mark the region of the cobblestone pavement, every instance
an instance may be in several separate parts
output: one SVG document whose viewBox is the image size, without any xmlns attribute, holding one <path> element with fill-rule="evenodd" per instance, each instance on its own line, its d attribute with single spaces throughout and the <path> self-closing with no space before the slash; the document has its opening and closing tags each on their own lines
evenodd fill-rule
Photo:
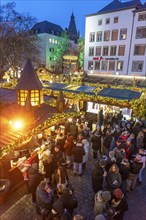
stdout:
<svg viewBox="0 0 146 220">
<path fill-rule="evenodd" d="M 1 211 L 0 219 L 5 220 L 40 220 L 40 215 L 39 217 L 36 213 L 35 208 L 31 201 L 31 197 L 30 194 L 27 194 L 26 185 L 22 185 L 16 192 L 11 195 L 10 196 L 6 204 L 1 207 Z M 75 213 L 79 213 L 83 215 L 85 219 L 86 220 L 92 220 L 94 219 L 93 210 L 93 194 L 91 186 L 91 176 L 92 160 L 90 160 L 87 165 L 86 169 L 82 177 L 76 176 L 74 176 L 71 170 L 69 170 L 69 174 L 70 182 L 71 182 L 73 186 L 79 203 L 77 209 L 76 207 Z M 124 220 L 146 220 L 146 168 L 144 171 L 144 181 L 143 185 L 139 186 L 137 186 L 134 192 L 129 192 L 128 197 L 129 209 L 124 218 Z"/>
</svg>

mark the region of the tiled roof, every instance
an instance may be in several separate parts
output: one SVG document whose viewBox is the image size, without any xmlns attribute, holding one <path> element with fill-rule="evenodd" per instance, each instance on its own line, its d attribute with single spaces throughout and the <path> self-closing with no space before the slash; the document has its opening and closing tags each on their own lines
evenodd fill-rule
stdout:
<svg viewBox="0 0 146 220">
<path fill-rule="evenodd" d="M 37 23 L 33 26 L 32 31 L 35 31 L 33 32 L 38 34 L 42 33 L 46 33 L 58 36 L 60 36 L 60 34 L 64 31 L 61 26 L 58 25 L 47 21 L 44 21 Z"/>
<path fill-rule="evenodd" d="M 125 2 L 121 2 L 118 0 L 113 0 L 112 2 L 99 11 L 97 12 L 99 13 L 103 13 L 107 12 L 116 11 L 123 9 L 132 8 L 130 7 L 135 7 L 140 4 L 141 6 L 141 4 L 140 0 L 136 0 Z"/>
<path fill-rule="evenodd" d="M 103 8 L 96 13 L 88 15 L 86 16 L 89 16 L 107 13 L 115 11 L 118 11 L 130 8 L 134 8 L 138 6 L 141 6 L 142 5 L 140 0 L 135 0 L 124 2 L 119 1 L 121 0 L 113 0 L 113 1 Z"/>
<path fill-rule="evenodd" d="M 141 9 L 146 9 L 146 1 L 144 4 L 139 7 Z"/>
<path fill-rule="evenodd" d="M 30 60 L 31 59 L 28 59 L 24 67 L 22 74 L 18 83 L 15 88 L 17 90 L 40 90 L 42 89 L 42 85 L 37 75 L 34 70 L 34 68 Z"/>
</svg>

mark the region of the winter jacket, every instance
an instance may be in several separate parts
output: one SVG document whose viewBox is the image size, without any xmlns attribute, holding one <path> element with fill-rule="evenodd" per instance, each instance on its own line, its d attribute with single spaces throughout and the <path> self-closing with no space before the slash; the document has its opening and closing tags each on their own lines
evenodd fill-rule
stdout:
<svg viewBox="0 0 146 220">
<path fill-rule="evenodd" d="M 104 169 L 100 166 L 98 162 L 96 162 L 93 167 L 92 172 L 92 188 L 95 193 L 96 193 L 100 190 L 102 190 L 103 179 Z"/>
<path fill-rule="evenodd" d="M 73 137 L 72 136 L 68 136 L 67 140 L 67 144 L 66 142 L 64 146 L 64 151 L 66 156 L 71 156 L 71 152 L 74 146 L 75 146 L 73 141 Z"/>
<path fill-rule="evenodd" d="M 74 157 L 74 162 L 77 163 L 82 163 L 83 159 L 83 157 L 85 154 L 84 148 L 82 143 L 77 143 L 75 147 L 73 149 L 71 153 Z"/>
<path fill-rule="evenodd" d="M 29 190 L 31 193 L 35 192 L 38 186 L 42 179 L 42 175 L 38 172 L 38 164 L 34 163 L 36 164 L 33 164 L 30 168 L 28 172 L 29 172 L 28 184 Z"/>
<path fill-rule="evenodd" d="M 125 197 L 123 197 L 120 202 L 118 206 L 116 207 L 115 208 L 115 212 L 118 212 L 118 214 L 113 217 L 112 220 L 123 220 L 124 218 L 124 214 L 128 209 L 128 205 L 127 201 Z"/>
<path fill-rule="evenodd" d="M 41 190 L 40 184 L 37 188 L 36 192 L 36 196 L 37 204 L 38 204 L 42 207 L 40 208 L 43 208 L 49 211 L 51 210 L 54 196 L 53 192 L 51 192 L 49 193 L 42 189 Z"/>
<path fill-rule="evenodd" d="M 92 145 L 93 150 L 96 151 L 100 149 L 101 147 L 101 140 L 102 132 L 100 131 L 97 131 L 93 132 L 93 135 L 91 139 Z"/>
<path fill-rule="evenodd" d="M 72 123 L 70 126 L 69 131 L 71 135 L 72 135 L 75 140 L 77 139 L 78 129 L 78 128 L 75 123 Z"/>
<path fill-rule="evenodd" d="M 94 201 L 94 212 L 95 216 L 100 214 L 106 211 L 107 201 L 104 200 L 102 196 L 103 191 L 99 191 L 95 194 Z"/>
<path fill-rule="evenodd" d="M 120 173 L 119 172 L 115 173 L 116 172 L 111 172 L 109 171 L 107 175 L 107 182 L 109 190 L 113 190 L 120 187 L 122 183 L 122 178 Z M 117 181 L 116 185 L 115 183 L 114 185 L 114 181 Z"/>
<path fill-rule="evenodd" d="M 134 161 L 130 161 L 130 173 L 134 174 L 138 174 L 140 170 L 143 166 L 143 162 L 141 161 L 136 161 L 132 160 Z"/>
</svg>

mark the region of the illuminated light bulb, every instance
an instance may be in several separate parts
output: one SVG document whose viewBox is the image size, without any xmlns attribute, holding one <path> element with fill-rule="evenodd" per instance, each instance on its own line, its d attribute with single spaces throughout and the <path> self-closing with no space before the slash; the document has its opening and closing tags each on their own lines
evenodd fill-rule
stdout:
<svg viewBox="0 0 146 220">
<path fill-rule="evenodd" d="M 8 122 L 10 126 L 11 124 L 12 126 L 13 122 L 11 120 Z"/>
<path fill-rule="evenodd" d="M 22 127 L 22 122 L 20 121 L 16 121 L 16 123 L 15 121 L 13 125 L 15 129 L 21 129 Z"/>
</svg>

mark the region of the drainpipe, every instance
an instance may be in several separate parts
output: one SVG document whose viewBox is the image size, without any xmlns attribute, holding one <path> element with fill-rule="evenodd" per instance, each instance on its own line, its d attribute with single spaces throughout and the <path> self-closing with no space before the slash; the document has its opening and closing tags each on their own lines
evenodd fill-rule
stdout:
<svg viewBox="0 0 146 220">
<path fill-rule="evenodd" d="M 130 40 L 130 44 L 129 51 L 128 60 L 127 67 L 127 71 L 126 75 L 128 75 L 129 65 L 131 52 L 132 42 L 133 30 L 134 24 L 135 12 L 133 12 L 133 16 L 132 27 Z"/>
</svg>

